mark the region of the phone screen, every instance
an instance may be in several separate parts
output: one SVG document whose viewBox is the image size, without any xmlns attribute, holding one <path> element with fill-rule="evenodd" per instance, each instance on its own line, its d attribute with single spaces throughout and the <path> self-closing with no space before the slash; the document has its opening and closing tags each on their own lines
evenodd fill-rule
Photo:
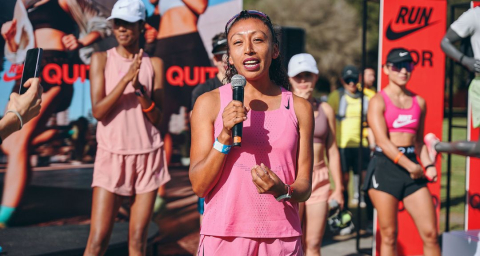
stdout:
<svg viewBox="0 0 480 256">
<path fill-rule="evenodd" d="M 26 58 L 24 64 L 22 78 L 21 80 L 19 94 L 23 94 L 27 89 L 23 85 L 28 79 L 33 78 L 39 77 L 40 72 L 41 72 L 40 68 L 40 64 L 42 57 L 43 50 L 40 48 L 35 48 L 27 51 Z"/>
</svg>

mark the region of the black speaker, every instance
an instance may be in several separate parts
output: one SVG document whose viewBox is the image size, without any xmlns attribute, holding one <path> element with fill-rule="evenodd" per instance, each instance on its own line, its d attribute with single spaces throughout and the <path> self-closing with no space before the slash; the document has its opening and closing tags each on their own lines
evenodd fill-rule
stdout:
<svg viewBox="0 0 480 256">
<path fill-rule="evenodd" d="M 287 70 L 288 62 L 292 56 L 296 54 L 305 52 L 305 30 L 301 28 L 293 27 L 276 27 L 277 32 L 279 33 L 280 47 L 280 52 L 282 59 L 282 63 Z"/>
</svg>

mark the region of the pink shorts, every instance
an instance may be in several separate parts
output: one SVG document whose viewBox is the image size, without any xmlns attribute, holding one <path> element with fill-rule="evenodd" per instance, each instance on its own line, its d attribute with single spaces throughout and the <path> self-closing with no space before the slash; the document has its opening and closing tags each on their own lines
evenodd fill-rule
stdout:
<svg viewBox="0 0 480 256">
<path fill-rule="evenodd" d="M 275 238 L 254 238 L 232 237 L 220 237 L 204 235 L 201 235 L 198 249 L 197 256 L 222 256 L 226 255 L 231 256 L 251 256 L 249 255 L 266 256 L 272 255 L 279 256 L 303 256 L 303 252 L 301 242 L 301 237 Z"/>
<path fill-rule="evenodd" d="M 96 158 L 94 165 L 94 169 L 92 187 L 101 187 L 113 193 L 124 196 L 130 196 L 145 193 L 156 190 L 162 185 L 169 181 L 170 177 L 166 163 L 166 156 L 162 146 L 160 148 L 151 152 L 143 154 L 136 154 L 130 155 L 116 154 L 100 148 L 97 149 Z"/>
<path fill-rule="evenodd" d="M 322 161 L 314 165 L 312 175 L 312 192 L 310 198 L 304 204 L 308 205 L 327 201 L 330 194 L 330 190 L 329 171 L 324 161 Z"/>
</svg>

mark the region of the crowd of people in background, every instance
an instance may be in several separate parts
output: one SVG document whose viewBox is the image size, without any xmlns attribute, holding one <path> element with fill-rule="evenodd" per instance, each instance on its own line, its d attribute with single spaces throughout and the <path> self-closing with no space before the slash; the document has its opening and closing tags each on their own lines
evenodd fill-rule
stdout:
<svg viewBox="0 0 480 256">
<path fill-rule="evenodd" d="M 340 87 L 324 98 L 316 89 L 320 74 L 315 58 L 307 53 L 295 54 L 289 61 L 287 70 L 282 64 L 278 37 L 269 17 L 260 11 L 241 11 L 225 25 L 225 30 L 212 38 L 211 64 L 197 30 L 198 16 L 206 10 L 205 0 L 192 5 L 185 1 L 174 4 L 164 1 L 159 2 L 162 17 L 158 32 L 147 19 L 145 6 L 141 0 L 119 0 L 111 12 L 112 29 L 119 46 L 92 55 L 90 73 L 93 116 L 99 123 L 93 128 L 85 117 L 80 118 L 66 127 L 60 140 L 48 144 L 53 153 L 43 148 L 43 154 L 64 155 L 73 163 L 94 163 L 92 217 L 90 234 L 85 255 L 100 255 L 105 253 L 114 220 L 124 197 L 135 197 L 130 208 L 129 252 L 133 255 L 144 255 L 147 224 L 153 215 L 165 208 L 164 184 L 170 180 L 168 169 L 175 137 L 182 136 L 191 141 L 191 151 L 182 153 L 182 162 L 190 166 L 189 175 L 193 190 L 199 196 L 198 209 L 202 217 L 198 255 L 224 255 L 236 251 L 243 255 L 319 255 L 329 216 L 333 208 L 347 213 L 352 206 L 367 209 L 368 223 L 362 227 L 355 227 L 352 220 L 336 231 L 340 235 L 347 235 L 360 228 L 373 232 L 373 206 L 378 213 L 382 255 L 396 255 L 396 245 L 398 204 L 401 200 L 417 226 L 424 245 L 425 255 L 440 255 L 435 212 L 426 183 L 436 181 L 435 154 L 444 144 L 431 136 L 423 140 L 426 101 L 406 88 L 414 68 L 413 60 L 408 50 L 401 48 L 391 49 L 380 71 L 388 76 L 388 85 L 378 93 L 375 87 L 376 70 L 368 67 L 361 72 L 356 66 L 346 65 L 341 72 Z M 50 140 L 57 133 L 39 130 L 53 113 L 62 112 L 71 102 L 71 84 L 54 85 L 30 79 L 25 85 L 31 87 L 23 97 L 13 94 L 6 113 L 0 123 L 0 137 L 3 149 L 13 161 L 9 161 L 0 214 L 0 227 L 5 227 L 19 203 L 29 169 L 27 149 L 37 142 Z M 30 15 L 33 22 L 47 4 L 59 10 L 50 22 L 59 26 L 47 31 L 39 24 L 33 23 L 37 47 L 48 47 L 45 62 L 69 62 L 64 53 L 66 49 L 89 45 L 106 32 L 98 28 L 88 28 L 81 39 L 69 37 L 76 18 L 64 12 L 70 7 L 62 1 L 43 1 Z M 185 93 L 164 79 L 166 63 L 206 66 L 213 64 L 218 70 L 217 75 Z M 236 75 L 242 75 L 246 81 L 243 103 L 232 99 L 231 80 Z M 9 51 L 16 51 L 14 20 L 1 29 Z M 243 124 L 242 147 L 232 147 L 232 127 Z M 170 48 L 184 42 L 186 51 L 177 47 L 174 59 Z M 23 128 L 18 132 L 10 135 L 18 126 L 18 120 Z M 478 150 L 478 144 L 467 144 L 471 150 Z M 38 155 L 37 166 L 42 166 L 42 155 Z M 143 40 L 147 44 L 145 53 L 140 44 Z M 171 27 L 175 22 L 182 22 L 181 26 Z M 162 118 L 169 118 L 170 122 L 161 122 Z M 45 40 L 52 32 L 55 36 Z"/>
</svg>

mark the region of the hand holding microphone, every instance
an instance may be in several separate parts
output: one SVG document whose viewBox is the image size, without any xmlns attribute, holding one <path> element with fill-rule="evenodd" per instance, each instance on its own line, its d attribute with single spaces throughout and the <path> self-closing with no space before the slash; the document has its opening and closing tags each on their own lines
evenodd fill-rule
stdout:
<svg viewBox="0 0 480 256">
<path fill-rule="evenodd" d="M 244 87 L 246 83 L 245 77 L 238 75 L 234 75 L 231 80 L 232 89 L 233 95 L 232 100 L 225 108 L 222 115 L 224 129 L 227 133 L 233 137 L 233 146 L 241 146 L 241 141 L 243 124 L 241 123 L 248 117 L 246 117 L 248 110 L 243 104 L 244 96 Z"/>
<path fill-rule="evenodd" d="M 232 97 L 234 101 L 240 101 L 242 104 L 243 107 L 244 97 L 244 88 L 246 84 L 246 79 L 244 76 L 240 75 L 237 74 L 232 77 L 231 82 L 233 97 Z M 233 146 L 241 146 L 243 123 L 236 123 L 233 128 L 232 134 L 233 138 Z"/>
</svg>

